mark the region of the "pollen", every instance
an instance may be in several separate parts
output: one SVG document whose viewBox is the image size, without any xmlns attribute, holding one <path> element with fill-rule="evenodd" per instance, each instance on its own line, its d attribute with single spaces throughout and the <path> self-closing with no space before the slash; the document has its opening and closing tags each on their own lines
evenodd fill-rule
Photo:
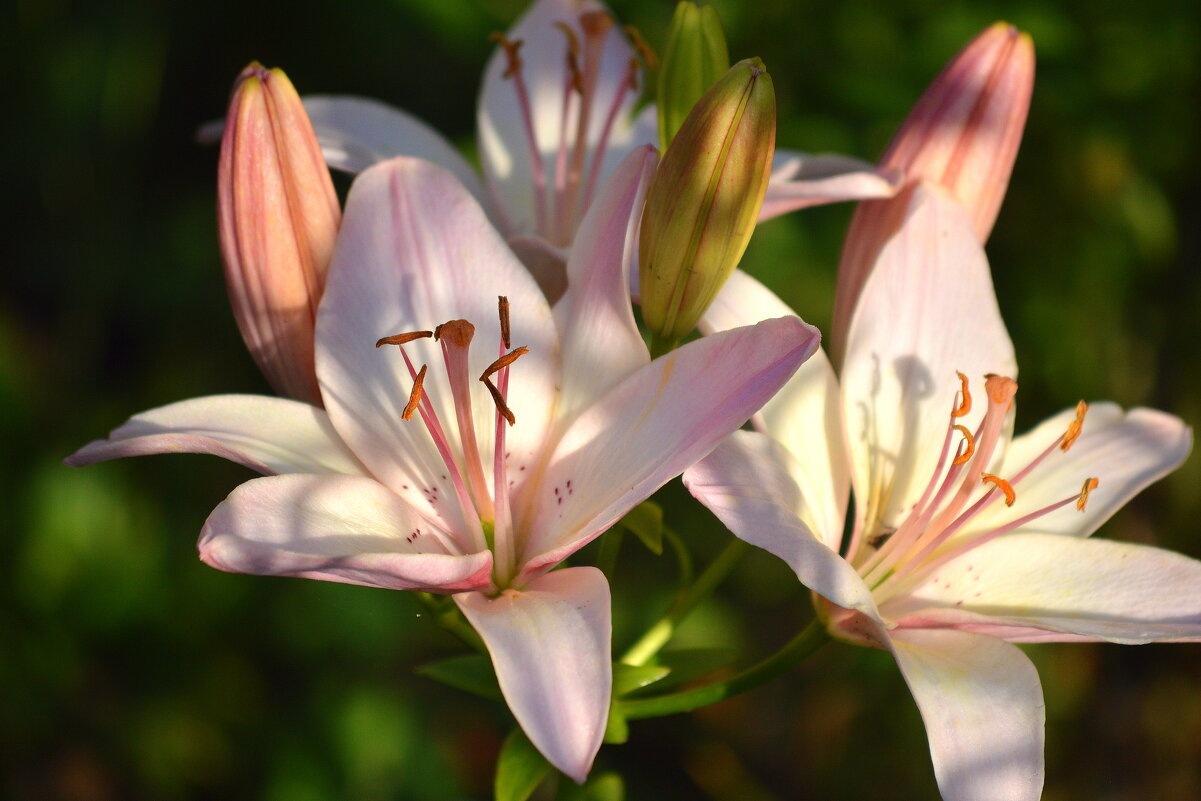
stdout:
<svg viewBox="0 0 1201 801">
<path fill-rule="evenodd" d="M 1081 512 L 1085 511 L 1087 501 L 1090 493 L 1098 487 L 1100 480 L 1096 477 L 1085 479 L 1080 494 L 1076 502 L 1076 509 Z"/>
<path fill-rule="evenodd" d="M 507 61 L 507 65 L 503 78 L 509 78 L 519 73 L 523 65 L 519 52 L 523 43 L 521 39 L 513 40 L 508 39 L 503 33 L 496 31 L 489 34 L 489 40 L 498 43 L 504 51 Z"/>
<path fill-rule="evenodd" d="M 497 359 L 485 369 L 479 380 L 486 383 L 491 376 L 513 363 L 520 357 L 528 352 L 528 348 L 523 346 L 513 350 Z"/>
<path fill-rule="evenodd" d="M 486 375 L 480 378 L 480 381 L 484 383 L 496 405 L 498 411 L 507 421 L 510 426 L 515 425 L 515 415 L 507 405 L 504 398 L 498 389 Z"/>
<path fill-rule="evenodd" d="M 417 409 L 422 399 L 424 393 L 423 388 L 424 381 L 427 371 L 427 365 L 422 365 L 421 369 L 415 377 L 409 400 L 401 414 L 403 420 L 410 420 Z"/>
<path fill-rule="evenodd" d="M 511 347 L 510 305 L 506 296 L 498 296 L 498 312 L 502 343 L 507 351 Z"/>
<path fill-rule="evenodd" d="M 964 373 L 956 371 L 961 384 L 960 390 L 961 400 L 959 407 L 952 411 L 951 416 L 956 418 L 965 416 L 970 412 L 972 404 L 972 398 L 969 390 L 968 379 Z"/>
<path fill-rule="evenodd" d="M 1069 450 L 1081 433 L 1085 417 L 1088 410 L 1088 405 L 1083 401 L 1079 401 L 1075 410 L 1076 416 L 1074 420 L 1070 422 L 1060 444 L 1060 449 L 1065 452 Z"/>
<path fill-rule="evenodd" d="M 379 339 L 374 346 L 377 348 L 387 345 L 394 345 L 401 346 L 415 340 L 434 336 L 434 332 L 430 331 L 416 331 L 414 332 L 404 333 L 386 337 Z"/>
<path fill-rule="evenodd" d="M 975 441 L 973 436 L 969 430 L 963 425 L 955 425 L 954 429 L 958 430 L 964 437 L 964 448 L 954 459 L 952 464 L 956 466 L 960 466 L 967 463 L 971 458 L 975 450 Z"/>
<path fill-rule="evenodd" d="M 981 478 L 982 482 L 992 484 L 1004 494 L 1006 506 L 1012 506 L 1016 499 L 1016 494 L 1010 483 L 1004 479 L 992 474 L 982 473 Z"/>
</svg>

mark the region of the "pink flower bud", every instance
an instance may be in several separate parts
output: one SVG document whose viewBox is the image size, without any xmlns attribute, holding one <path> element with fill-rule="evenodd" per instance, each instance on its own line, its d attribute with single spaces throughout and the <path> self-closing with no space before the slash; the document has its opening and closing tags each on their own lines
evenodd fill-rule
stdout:
<svg viewBox="0 0 1201 801">
<path fill-rule="evenodd" d="M 222 140 L 218 172 L 218 218 L 221 249 L 232 307 L 241 333 L 249 351 L 272 386 L 279 394 L 322 405 L 314 368 L 314 325 L 341 215 L 338 200 L 314 132 L 299 96 L 284 72 L 252 63 L 240 74 L 235 84 Z"/>
<path fill-rule="evenodd" d="M 880 169 L 902 172 L 907 186 L 922 180 L 940 187 L 952 195 L 967 212 L 982 243 L 987 239 L 997 216 L 1017 154 L 1033 88 L 1035 60 L 1032 39 L 1007 23 L 997 22 L 975 38 L 944 69 L 917 102 L 880 162 Z M 908 203 L 908 192 L 900 191 L 894 198 L 861 203 L 851 222 L 840 263 L 834 318 L 834 345 L 839 348 L 859 294 L 879 250 L 901 223 L 901 216 Z"/>
</svg>

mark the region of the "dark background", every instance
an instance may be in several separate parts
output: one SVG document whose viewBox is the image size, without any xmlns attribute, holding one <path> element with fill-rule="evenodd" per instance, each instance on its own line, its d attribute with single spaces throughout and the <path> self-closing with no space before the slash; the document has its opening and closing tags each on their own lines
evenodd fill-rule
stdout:
<svg viewBox="0 0 1201 801">
<path fill-rule="evenodd" d="M 203 518 L 247 472 L 205 456 L 170 456 L 70 470 L 60 458 L 141 410 L 199 394 L 266 391 L 235 330 L 221 277 L 214 225 L 215 151 L 193 144 L 197 124 L 221 116 L 231 80 L 252 57 L 286 69 L 301 92 L 361 93 L 409 109 L 471 150 L 475 96 L 491 30 L 506 27 L 524 4 L 461 0 L 216 3 L 18 0 L 3 11 L 6 130 L 4 195 L 9 223 L 0 299 L 0 502 L 0 795 L 18 799 L 288 799 L 451 799 L 487 797 L 494 754 L 509 725 L 503 709 L 413 675 L 412 667 L 457 649 L 405 594 L 319 583 L 225 575 L 198 563 L 193 544 Z M 1021 365 L 1018 430 L 1083 397 L 1158 407 L 1201 422 L 1198 212 L 1198 6 L 1181 2 L 734 2 L 718 2 L 734 58 L 761 55 L 779 91 L 781 146 L 876 158 L 927 81 L 970 37 L 996 19 L 1007 19 L 1034 34 L 1040 69 L 1026 138 L 988 254 Z M 919 717 L 889 656 L 831 645 L 798 671 L 745 696 L 688 716 L 635 723 L 629 744 L 604 748 L 597 764 L 625 775 L 630 799 L 927 799 L 937 797 Z M 1201 797 L 1201 646 L 1053 646 L 1031 648 L 1048 697 L 1047 801 L 1187 801 Z M 756 552 L 692 619 L 680 638 L 684 644 L 733 643 L 749 658 L 769 652 L 808 620 L 808 599 L 784 565 Z M 829 323 L 835 264 L 850 207 L 817 209 L 765 224 L 743 262 L 816 325 Z M 1120 514 L 1101 534 L 1201 555 L 1201 463 L 1195 458 Z M 668 581 L 671 564 L 627 547 L 614 582 L 619 617 L 650 620 L 661 608 L 639 586 Z M 675 487 L 662 496 L 669 520 L 706 560 L 729 537 Z M 673 4 L 629 1 L 613 5 L 658 48 Z"/>
</svg>

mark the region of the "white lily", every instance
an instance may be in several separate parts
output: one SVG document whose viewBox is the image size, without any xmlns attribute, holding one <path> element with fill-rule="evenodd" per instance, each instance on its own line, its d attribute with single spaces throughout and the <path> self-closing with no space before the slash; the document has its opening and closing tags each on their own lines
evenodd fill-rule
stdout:
<svg viewBox="0 0 1201 801">
<path fill-rule="evenodd" d="M 947 801 L 1035 801 L 1043 784 L 1043 701 L 1037 673 L 1014 642 L 1104 640 L 1123 643 L 1201 639 L 1201 562 L 1153 547 L 1087 538 L 1138 491 L 1180 465 L 1191 449 L 1191 430 L 1174 416 L 1144 408 L 1125 412 L 1111 403 L 1081 404 L 1011 440 L 1016 365 L 977 234 L 963 209 L 936 187 L 916 187 L 899 230 L 884 246 L 865 283 L 850 325 L 840 381 L 821 352 L 807 363 L 756 418 L 756 432 L 739 431 L 685 474 L 685 483 L 737 536 L 784 559 L 820 598 L 819 613 L 834 637 L 892 652 L 923 714 L 939 789 Z M 789 311 L 780 300 L 749 277 L 737 272 L 710 311 L 707 327 L 714 331 Z M 850 486 L 856 500 L 853 535 L 839 556 Z"/>
<path fill-rule="evenodd" d="M 769 321 L 689 345 L 651 363 L 635 324 L 627 291 L 634 230 L 655 154 L 643 147 L 621 164 L 586 216 L 567 263 L 570 288 L 554 310 L 466 189 L 447 171 L 418 159 L 396 159 L 366 170 L 351 189 L 316 321 L 316 371 L 324 409 L 289 399 L 236 395 L 192 399 L 143 413 L 67 459 L 75 465 L 147 453 L 196 452 L 219 454 L 267 475 L 242 484 L 208 517 L 199 540 L 201 559 L 218 569 L 255 574 L 297 576 L 388 588 L 451 593 L 490 651 L 504 697 L 530 739 L 551 763 L 579 782 L 587 775 L 605 729 L 611 691 L 609 588 L 603 573 L 589 566 L 551 570 L 710 449 L 760 407 L 817 347 L 818 332 L 795 317 Z"/>
</svg>

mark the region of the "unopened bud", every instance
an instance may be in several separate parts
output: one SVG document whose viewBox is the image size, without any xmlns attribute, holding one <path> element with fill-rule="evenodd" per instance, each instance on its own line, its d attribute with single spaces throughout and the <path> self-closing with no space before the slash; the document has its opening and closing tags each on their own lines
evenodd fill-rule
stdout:
<svg viewBox="0 0 1201 801">
<path fill-rule="evenodd" d="M 740 61 L 700 98 L 667 149 L 649 189 L 642 218 L 639 247 L 642 317 L 656 339 L 670 344 L 691 331 L 739 261 L 750 239 L 766 190 L 774 149 L 776 112 L 773 84 L 759 58 Z"/>
<path fill-rule="evenodd" d="M 269 382 L 279 394 L 321 405 L 314 364 L 314 330 L 317 307 L 322 294 L 341 214 L 337 196 L 308 116 L 294 87 L 283 72 L 252 63 L 239 76 L 233 91 L 222 140 L 218 172 L 218 224 L 227 285 L 238 326 L 249 351 Z"/>
<path fill-rule="evenodd" d="M 724 34 L 715 9 L 711 6 L 698 7 L 695 3 L 685 0 L 677 5 L 667 36 L 667 41 L 659 73 L 657 103 L 661 149 L 666 149 L 692 108 L 699 99 L 729 68 L 729 56 Z"/>
<path fill-rule="evenodd" d="M 917 102 L 880 162 L 880 169 L 900 171 L 909 187 L 920 181 L 934 183 L 951 194 L 966 211 L 982 244 L 987 239 L 999 211 L 1016 158 L 1032 95 L 1035 61 L 1031 37 L 1006 23 L 996 23 L 977 36 L 949 63 Z M 852 220 L 840 262 L 832 339 L 836 348 L 840 348 L 857 299 L 879 251 L 895 231 L 908 204 L 908 192 L 902 191 L 889 200 L 862 202 Z"/>
</svg>

